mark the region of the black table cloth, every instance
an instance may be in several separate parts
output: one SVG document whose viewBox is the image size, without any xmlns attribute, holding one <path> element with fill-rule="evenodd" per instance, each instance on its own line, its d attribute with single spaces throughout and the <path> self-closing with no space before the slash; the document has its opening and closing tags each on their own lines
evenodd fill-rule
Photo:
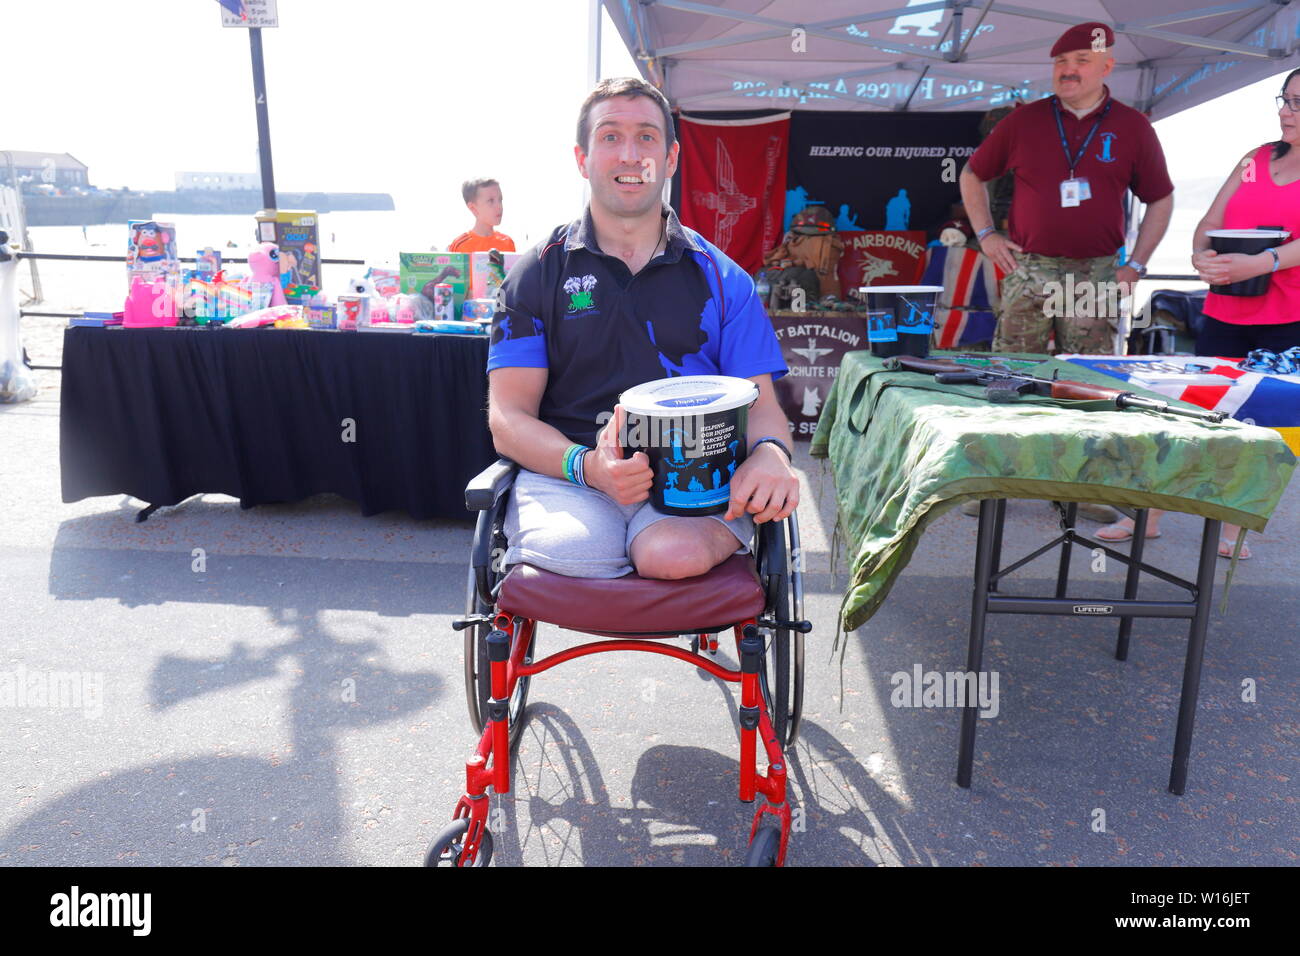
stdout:
<svg viewBox="0 0 1300 956">
<path fill-rule="evenodd" d="M 416 518 L 468 518 L 462 492 L 469 479 L 496 458 L 486 423 L 486 337 L 262 329 L 186 328 L 135 329 L 74 327 L 65 331 L 60 422 L 62 497 L 66 503 L 97 495 L 128 494 L 156 506 L 175 504 L 196 493 L 222 493 L 240 498 L 242 506 L 294 501 L 329 491 L 357 502 L 365 516 L 400 508 Z"/>
</svg>

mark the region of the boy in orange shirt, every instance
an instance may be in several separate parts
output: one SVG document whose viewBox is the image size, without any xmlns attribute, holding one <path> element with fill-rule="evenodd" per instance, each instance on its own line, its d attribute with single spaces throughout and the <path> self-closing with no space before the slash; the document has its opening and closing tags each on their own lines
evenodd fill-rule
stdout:
<svg viewBox="0 0 1300 956">
<path fill-rule="evenodd" d="M 462 187 L 462 195 L 467 206 L 475 217 L 475 224 L 471 230 L 461 234 L 451 241 L 447 251 L 472 253 L 496 249 L 503 252 L 515 252 L 515 245 L 511 238 L 494 228 L 501 223 L 503 212 L 501 188 L 496 180 L 484 178 L 465 181 Z"/>
</svg>

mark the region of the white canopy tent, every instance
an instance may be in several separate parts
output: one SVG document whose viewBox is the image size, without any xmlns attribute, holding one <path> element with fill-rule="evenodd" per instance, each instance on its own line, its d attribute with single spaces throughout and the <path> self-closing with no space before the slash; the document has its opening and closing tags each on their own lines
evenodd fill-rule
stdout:
<svg viewBox="0 0 1300 956">
<path fill-rule="evenodd" d="M 1038 8 L 998 0 L 819 0 L 593 0 L 603 5 L 646 79 L 660 87 L 674 105 L 685 111 L 765 109 L 909 111 L 978 110 L 1050 94 L 1050 47 L 1070 25 L 1098 20 L 1114 27 L 1116 68 L 1108 83 L 1118 98 L 1160 119 L 1300 64 L 1300 0 L 1239 0 L 1207 6 L 1181 0 L 1040 0 Z"/>
</svg>

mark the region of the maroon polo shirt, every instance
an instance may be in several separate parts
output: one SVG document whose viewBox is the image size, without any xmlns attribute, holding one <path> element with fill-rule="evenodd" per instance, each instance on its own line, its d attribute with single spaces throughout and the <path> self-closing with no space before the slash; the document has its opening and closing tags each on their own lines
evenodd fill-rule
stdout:
<svg viewBox="0 0 1300 956">
<path fill-rule="evenodd" d="M 1128 188 L 1145 204 L 1170 196 L 1173 190 L 1159 140 L 1149 120 L 1140 112 L 1112 98 L 1107 87 L 1103 102 L 1081 119 L 1062 107 L 1061 119 L 1071 156 L 1075 156 L 1099 116 L 1111 104 L 1074 172 L 1075 177 L 1089 179 L 1091 198 L 1070 209 L 1060 206 L 1060 183 L 1069 177 L 1069 168 L 1054 115 L 1053 96 L 1018 107 L 1000 122 L 970 158 L 969 167 L 982 182 L 992 180 L 1014 169 L 1014 191 L 1010 215 L 1010 238 L 1027 252 L 1053 257 L 1090 258 L 1113 254 L 1125 243 L 1123 197 Z"/>
</svg>

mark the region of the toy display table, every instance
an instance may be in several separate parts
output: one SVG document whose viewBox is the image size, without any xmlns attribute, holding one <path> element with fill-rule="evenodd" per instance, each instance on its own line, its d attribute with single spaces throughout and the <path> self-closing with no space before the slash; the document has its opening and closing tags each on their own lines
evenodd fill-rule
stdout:
<svg viewBox="0 0 1300 956">
<path fill-rule="evenodd" d="M 416 518 L 466 518 L 463 493 L 466 482 L 496 458 L 486 423 L 486 336 L 389 334 L 291 330 L 69 328 L 65 333 L 60 421 L 62 496 L 66 503 L 97 495 L 129 494 L 150 504 L 137 518 L 200 493 L 221 493 L 238 497 L 245 508 L 264 503 L 294 501 L 328 491 L 357 502 L 365 516 L 400 508 Z"/>
</svg>

